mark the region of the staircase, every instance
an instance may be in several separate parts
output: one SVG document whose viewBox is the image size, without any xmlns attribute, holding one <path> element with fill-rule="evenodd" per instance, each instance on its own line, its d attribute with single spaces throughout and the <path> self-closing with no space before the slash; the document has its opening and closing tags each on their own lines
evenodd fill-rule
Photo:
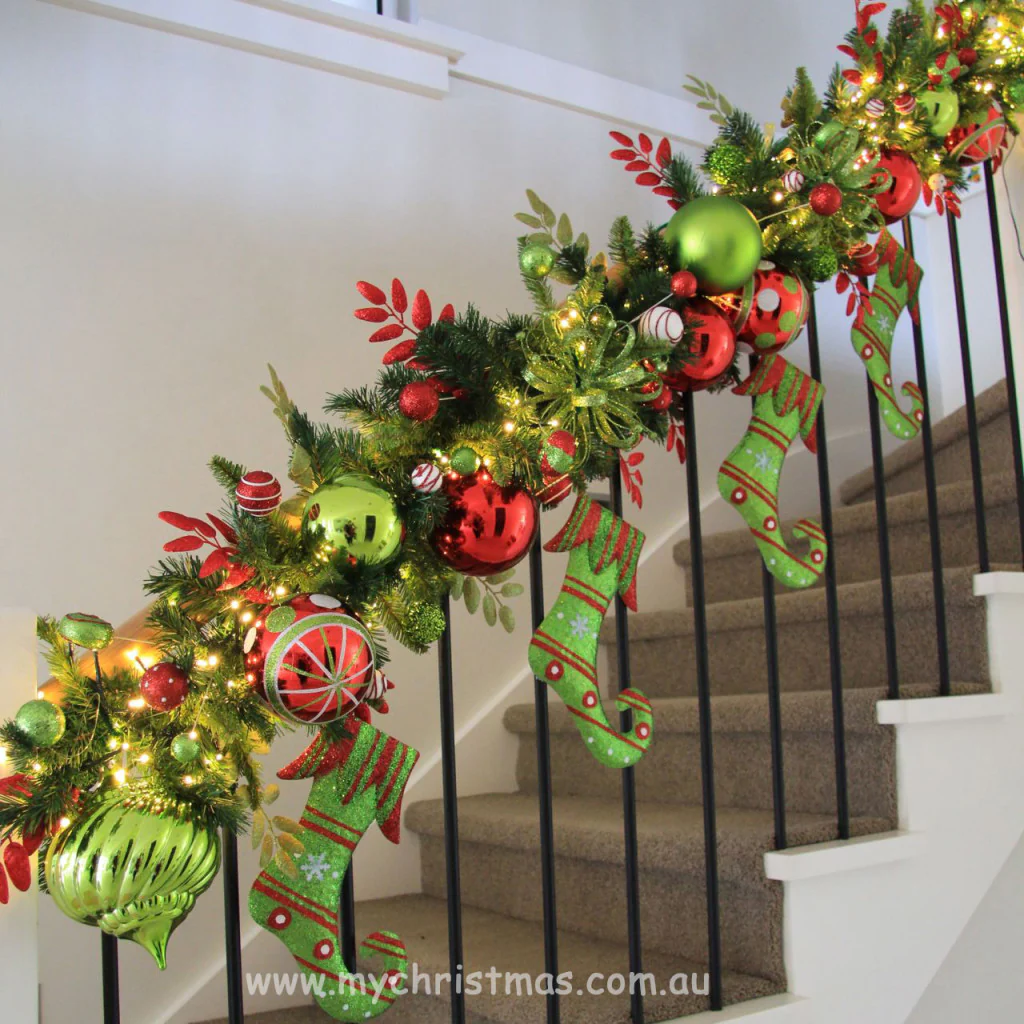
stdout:
<svg viewBox="0 0 1024 1024">
<path fill-rule="evenodd" d="M 763 854 L 774 846 L 761 566 L 746 529 L 705 538 L 719 850 L 725 1001 L 733 1003 L 784 991 L 782 885 L 765 880 Z M 630 616 L 633 684 L 654 700 L 658 736 L 636 773 L 644 966 L 664 988 L 673 974 L 695 975 L 701 992 L 707 958 L 703 825 L 692 613 L 683 610 Z M 573 971 L 575 989 L 594 972 L 628 974 L 621 778 L 590 759 L 565 709 L 551 701 L 560 972 Z M 519 738 L 518 792 L 459 800 L 466 971 L 544 972 L 534 709 L 526 704 L 507 711 L 505 726 Z M 875 722 L 875 702 L 884 696 L 886 662 L 871 470 L 844 482 L 834 517 L 852 833 L 859 835 L 888 831 L 896 825 L 895 746 L 893 732 Z M 825 592 L 821 585 L 804 593 L 776 590 L 789 845 L 794 847 L 836 839 L 836 792 Z M 921 697 L 937 693 L 936 633 L 921 445 L 912 441 L 885 460 L 902 696 Z M 984 604 L 971 593 L 978 552 L 964 410 L 934 426 L 952 679 L 958 694 L 989 689 Z M 358 934 L 384 926 L 402 935 L 422 973 L 448 971 L 443 812 L 439 801 L 410 805 L 405 826 L 420 836 L 424 893 L 359 904 Z M 989 544 L 993 568 L 1019 568 L 1020 556 L 1005 387 L 1001 382 L 978 398 Z M 468 997 L 469 1021 L 531 1024 L 545 1019 L 544 997 L 501 994 Z M 561 1000 L 565 1024 L 618 1024 L 629 1020 L 629 995 L 570 995 Z M 408 996 L 387 1014 L 390 1021 L 429 1024 L 451 1020 L 445 994 Z M 670 1020 L 708 1007 L 691 982 L 690 995 L 659 994 L 645 998 L 647 1021 Z M 314 1007 L 247 1017 L 270 1024 L 311 1024 L 327 1019 Z M 674 558 L 687 571 L 689 546 L 680 544 Z M 607 622 L 602 643 L 614 643 L 612 624 Z"/>
</svg>

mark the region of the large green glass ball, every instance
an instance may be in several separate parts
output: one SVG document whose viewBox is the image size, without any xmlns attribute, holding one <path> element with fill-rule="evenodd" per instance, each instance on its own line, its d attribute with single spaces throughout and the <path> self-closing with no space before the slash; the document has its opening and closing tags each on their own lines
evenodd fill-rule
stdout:
<svg viewBox="0 0 1024 1024">
<path fill-rule="evenodd" d="M 957 124 L 960 112 L 959 100 L 957 95 L 952 89 L 945 88 L 925 91 L 919 96 L 919 100 L 929 125 L 929 129 L 932 135 L 944 138 Z"/>
<path fill-rule="evenodd" d="M 24 736 L 36 747 L 50 747 L 57 743 L 63 736 L 66 726 L 65 715 L 60 707 L 41 698 L 24 703 L 15 715 L 15 725 Z"/>
<path fill-rule="evenodd" d="M 701 291 L 706 294 L 717 295 L 740 288 L 752 277 L 762 257 L 762 232 L 754 215 L 740 202 L 726 196 L 708 196 L 691 201 L 675 213 L 665 229 L 665 240 L 674 254 L 680 268 L 690 271 L 697 277 Z"/>
<path fill-rule="evenodd" d="M 372 562 L 385 561 L 397 552 L 402 542 L 404 529 L 392 496 L 369 477 L 358 474 L 346 474 L 317 489 L 307 502 L 304 518 L 305 529 L 326 546 L 349 556 Z"/>
</svg>

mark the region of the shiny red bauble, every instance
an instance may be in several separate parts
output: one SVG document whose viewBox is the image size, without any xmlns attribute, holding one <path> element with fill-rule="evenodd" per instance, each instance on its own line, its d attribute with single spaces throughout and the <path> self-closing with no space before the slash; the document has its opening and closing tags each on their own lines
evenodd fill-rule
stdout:
<svg viewBox="0 0 1024 1024">
<path fill-rule="evenodd" d="M 964 166 L 969 166 L 983 162 L 996 156 L 1006 140 L 1006 125 L 1004 117 L 998 107 L 993 106 L 989 111 L 983 124 L 959 125 L 950 132 L 945 141 L 946 149 Z"/>
<path fill-rule="evenodd" d="M 685 317 L 692 334 L 690 349 L 692 358 L 676 373 L 664 379 L 669 388 L 679 391 L 697 390 L 693 383 L 706 385 L 718 379 L 730 366 L 735 355 L 736 339 L 735 332 L 724 314 L 716 306 L 706 299 L 698 299 L 685 310 Z"/>
<path fill-rule="evenodd" d="M 838 213 L 842 206 L 843 198 L 841 190 L 834 184 L 826 182 L 817 185 L 812 189 L 809 200 L 812 211 L 821 216 L 830 217 Z"/>
<path fill-rule="evenodd" d="M 322 594 L 303 594 L 280 606 L 266 609 L 245 637 L 243 645 L 247 680 L 283 719 L 302 724 L 321 724 L 343 718 L 358 710 L 373 691 L 375 661 L 372 641 L 364 625 L 335 597 Z"/>
<path fill-rule="evenodd" d="M 419 422 L 426 422 L 433 418 L 439 407 L 439 397 L 436 387 L 427 381 L 414 381 L 405 385 L 400 393 L 399 400 L 399 410 L 406 418 Z"/>
<path fill-rule="evenodd" d="M 282 490 L 280 483 L 271 473 L 264 471 L 253 471 L 244 475 L 238 483 L 235 493 L 237 503 L 240 509 L 255 517 L 261 517 L 269 515 L 281 504 Z"/>
<path fill-rule="evenodd" d="M 672 292 L 677 298 L 686 299 L 692 298 L 696 295 L 698 288 L 698 281 L 696 277 L 692 272 L 686 270 L 682 270 L 673 274 L 670 281 L 670 287 Z"/>
<path fill-rule="evenodd" d="M 158 711 L 170 711 L 181 705 L 189 694 L 189 680 L 185 671 L 172 662 L 162 662 L 152 666 L 144 671 L 140 684 L 141 695 L 148 707 Z"/>
<path fill-rule="evenodd" d="M 878 167 L 889 174 L 889 186 L 885 191 L 876 195 L 876 204 L 888 224 L 897 223 L 909 214 L 916 205 L 922 193 L 923 183 L 921 175 L 914 160 L 905 152 L 896 149 L 882 150 Z"/>
<path fill-rule="evenodd" d="M 463 476 L 449 475 L 442 489 L 449 502 L 449 512 L 430 538 L 434 549 L 446 564 L 460 573 L 473 576 L 489 576 L 511 568 L 526 556 L 537 534 L 539 526 L 539 513 L 536 499 L 518 484 L 498 485 L 486 470 L 482 468 L 474 473 Z"/>
</svg>

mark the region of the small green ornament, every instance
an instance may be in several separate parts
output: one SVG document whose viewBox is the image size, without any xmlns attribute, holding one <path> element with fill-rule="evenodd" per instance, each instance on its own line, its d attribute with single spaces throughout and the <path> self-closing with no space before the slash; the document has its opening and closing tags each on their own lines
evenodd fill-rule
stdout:
<svg viewBox="0 0 1024 1024">
<path fill-rule="evenodd" d="M 405 624 L 405 631 L 411 643 L 420 647 L 427 647 L 439 639 L 445 629 L 445 618 L 441 610 L 435 605 L 424 602 L 412 606 L 407 614 Z"/>
<path fill-rule="evenodd" d="M 958 121 L 960 112 L 959 99 L 953 90 L 945 88 L 924 91 L 919 97 L 919 101 L 929 125 L 929 129 L 932 135 L 943 138 L 955 127 Z"/>
<path fill-rule="evenodd" d="M 819 249 L 811 253 L 808 265 L 808 270 L 813 280 L 817 282 L 824 282 L 832 279 L 839 272 L 839 258 L 832 249 Z"/>
<path fill-rule="evenodd" d="M 172 756 L 180 763 L 185 764 L 190 763 L 198 759 L 201 749 L 199 742 L 186 733 L 181 733 L 172 740 L 171 747 Z"/>
<path fill-rule="evenodd" d="M 676 212 L 665 229 L 665 241 L 675 254 L 679 267 L 690 271 L 697 277 L 702 293 L 716 295 L 739 289 L 753 276 L 762 257 L 762 232 L 756 219 L 749 209 L 740 202 L 725 196 L 707 196 L 691 201 Z"/>
<path fill-rule="evenodd" d="M 382 562 L 393 556 L 402 543 L 403 527 L 393 497 L 370 478 L 359 474 L 346 474 L 316 490 L 306 504 L 304 520 L 306 530 L 331 548 L 355 558 L 363 558 L 369 562 Z"/>
<path fill-rule="evenodd" d="M 59 741 L 64 734 L 66 726 L 65 715 L 60 707 L 41 698 L 24 703 L 15 715 L 15 725 L 24 736 L 36 747 L 51 747 Z"/>
<path fill-rule="evenodd" d="M 525 246 L 520 255 L 520 268 L 526 276 L 536 279 L 545 277 L 552 271 L 556 258 L 556 254 L 550 246 L 539 243 Z"/>
<path fill-rule="evenodd" d="M 1013 107 L 1019 109 L 1024 107 L 1024 80 L 1016 79 L 1006 86 L 1005 91 L 1006 98 Z"/>
<path fill-rule="evenodd" d="M 722 144 L 717 146 L 709 152 L 706 165 L 710 175 L 716 183 L 724 185 L 736 180 L 748 162 L 746 156 L 742 148 L 729 144 Z"/>
<path fill-rule="evenodd" d="M 480 457 L 473 449 L 467 446 L 462 446 L 455 450 L 450 457 L 450 466 L 457 473 L 464 476 L 472 474 L 480 467 Z"/>
<path fill-rule="evenodd" d="M 96 651 L 106 648 L 112 642 L 114 631 L 112 625 L 96 616 L 88 613 L 69 613 L 62 618 L 58 625 L 58 632 L 64 639 L 85 649 Z"/>
</svg>

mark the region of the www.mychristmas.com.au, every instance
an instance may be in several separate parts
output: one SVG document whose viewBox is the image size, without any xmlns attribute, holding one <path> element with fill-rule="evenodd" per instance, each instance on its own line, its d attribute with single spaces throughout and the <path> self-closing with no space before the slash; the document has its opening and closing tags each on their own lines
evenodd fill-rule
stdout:
<svg viewBox="0 0 1024 1024">
<path fill-rule="evenodd" d="M 485 995 L 518 997 L 555 995 L 566 996 L 641 994 L 647 996 L 708 995 L 710 988 L 709 974 L 679 973 L 661 981 L 652 973 L 609 974 L 595 973 L 577 980 L 571 971 L 553 975 L 503 972 L 493 967 L 486 972 L 475 971 L 457 975 L 453 986 L 451 973 L 424 973 L 413 963 L 407 975 L 362 973 L 337 977 L 299 972 L 248 973 L 246 979 L 249 996 L 288 995 L 301 994 L 314 997 L 333 996 L 347 992 L 373 995 L 373 1002 L 389 1002 L 406 994 L 447 995 L 453 990 L 469 996 Z"/>
</svg>

